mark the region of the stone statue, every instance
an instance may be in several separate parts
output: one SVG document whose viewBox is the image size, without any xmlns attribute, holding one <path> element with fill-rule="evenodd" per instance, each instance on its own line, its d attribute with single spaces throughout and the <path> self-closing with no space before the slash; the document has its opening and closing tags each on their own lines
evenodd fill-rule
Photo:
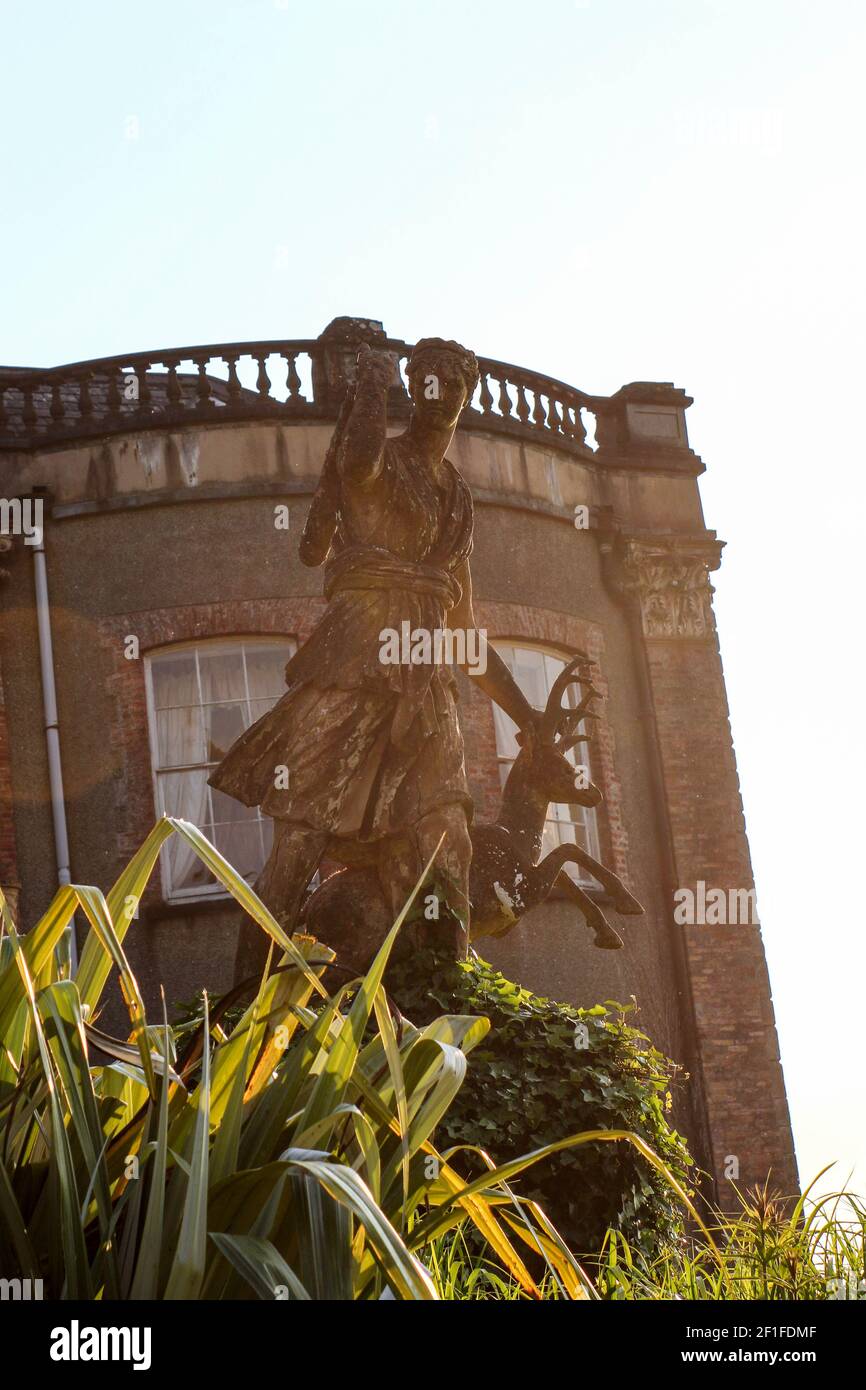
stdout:
<svg viewBox="0 0 866 1390">
<path fill-rule="evenodd" d="M 388 388 L 396 381 L 394 358 L 364 345 L 359 352 L 357 382 L 340 413 L 300 545 L 301 561 L 310 566 L 325 565 L 324 592 L 329 604 L 316 630 L 286 666 L 287 694 L 237 740 L 210 778 L 211 785 L 274 818 L 274 847 L 255 887 L 269 908 L 290 929 L 295 923 L 307 885 L 323 858 L 372 869 L 388 913 L 396 916 L 444 834 L 437 858 L 437 879 L 456 954 L 466 953 L 470 924 L 469 885 L 472 803 L 466 778 L 453 670 L 442 660 L 383 660 L 382 632 L 441 633 L 444 629 L 476 636 L 469 560 L 474 514 L 469 488 L 446 456 L 462 411 L 479 380 L 475 356 L 457 343 L 429 337 L 417 343 L 407 366 L 412 412 L 406 432 L 390 439 L 386 433 Z M 471 678 L 514 720 L 526 741 L 542 724 L 497 653 L 483 642 L 480 659 L 464 666 Z M 239 946 L 238 973 L 256 970 L 266 938 L 251 925 Z"/>
<path fill-rule="evenodd" d="M 616 876 L 577 844 L 562 843 L 541 859 L 544 825 L 550 802 L 596 806 L 602 798 L 594 784 L 583 785 L 581 776 L 566 755 L 575 744 L 589 739 L 578 730 L 597 694 L 582 657 L 569 662 L 553 685 L 540 726 L 527 736 L 505 783 L 496 824 L 476 824 L 471 831 L 472 853 L 469 881 L 472 939 L 510 934 L 529 910 L 545 901 L 554 886 L 578 907 L 592 933 L 596 947 L 619 950 L 623 942 L 606 918 L 599 904 L 563 870 L 566 864 L 578 864 L 595 878 L 616 911 L 624 915 L 640 915 L 644 910 Z M 303 931 L 334 947 L 339 962 L 358 973 L 365 972 L 392 923 L 373 870 L 361 867 L 341 869 L 327 877 L 302 906 L 299 924 Z M 576 709 L 563 709 L 561 700 L 574 679 L 580 679 L 583 697 Z M 438 907 L 425 889 L 424 903 Z"/>
</svg>

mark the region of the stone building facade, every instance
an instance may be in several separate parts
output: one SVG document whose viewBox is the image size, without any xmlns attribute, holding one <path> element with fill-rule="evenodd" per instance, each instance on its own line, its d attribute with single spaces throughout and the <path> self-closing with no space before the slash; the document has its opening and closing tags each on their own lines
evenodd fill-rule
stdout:
<svg viewBox="0 0 866 1390">
<path fill-rule="evenodd" d="M 266 849 L 267 825 L 229 821 L 203 794 L 206 768 L 239 719 L 252 719 L 278 694 L 271 675 L 311 630 L 323 608 L 320 573 L 299 564 L 297 542 L 360 339 L 390 348 L 404 365 L 408 348 L 370 320 L 337 320 L 318 339 L 171 350 L 48 370 L 0 369 L 0 493 L 7 504 L 0 591 L 0 881 L 26 931 L 50 902 L 58 877 L 44 698 L 46 675 L 34 587 L 38 536 L 20 534 L 24 503 L 41 503 L 59 743 L 71 881 L 108 887 L 163 810 L 200 813 L 206 829 L 251 873 Z M 796 1168 L 760 928 L 754 921 L 677 920 L 678 889 L 751 890 L 753 883 L 711 597 L 723 545 L 705 525 L 697 481 L 704 467 L 687 442 L 685 393 L 665 383 L 634 383 L 604 398 L 493 359 L 481 359 L 481 386 L 464 415 L 450 456 L 470 484 L 477 508 L 473 572 L 476 615 L 535 700 L 563 661 L 578 652 L 591 660 L 594 684 L 606 696 L 588 758 L 605 803 L 588 818 L 570 807 L 552 809 L 549 835 L 591 841 L 646 908 L 645 917 L 612 919 L 626 942 L 622 952 L 597 951 L 574 905 L 558 899 L 529 915 L 511 936 L 483 945 L 496 966 L 540 993 L 583 1004 L 636 997 L 641 1027 L 692 1076 L 681 1124 L 725 1202 L 736 1157 L 740 1188 L 767 1177 L 787 1193 L 796 1190 Z M 126 944 L 147 998 L 185 999 L 203 986 L 216 993 L 230 985 L 238 911 L 178 853 L 152 880 Z M 511 734 L 478 691 L 462 680 L 461 718 L 478 818 L 495 817 Z M 408 401 L 396 373 L 389 418 L 402 429 Z"/>
</svg>

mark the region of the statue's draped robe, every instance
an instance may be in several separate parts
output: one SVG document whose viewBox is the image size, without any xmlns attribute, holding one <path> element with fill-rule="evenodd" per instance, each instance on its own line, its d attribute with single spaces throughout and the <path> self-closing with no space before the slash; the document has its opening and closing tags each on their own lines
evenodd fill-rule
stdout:
<svg viewBox="0 0 866 1390">
<path fill-rule="evenodd" d="M 404 439 L 389 439 L 377 477 L 365 486 L 342 482 L 339 519 L 323 583 L 328 606 L 317 628 L 286 666 L 287 694 L 237 740 L 210 778 L 211 785 L 265 814 L 358 842 L 373 841 L 408 830 L 437 806 L 458 802 L 472 815 L 456 708 L 457 688 L 451 667 L 441 664 L 385 664 L 380 657 L 384 629 L 401 633 L 403 623 L 430 633 L 448 626 L 447 615 L 461 596 L 455 573 L 471 552 L 473 523 L 471 492 L 450 461 L 443 460 L 441 487 Z"/>
</svg>

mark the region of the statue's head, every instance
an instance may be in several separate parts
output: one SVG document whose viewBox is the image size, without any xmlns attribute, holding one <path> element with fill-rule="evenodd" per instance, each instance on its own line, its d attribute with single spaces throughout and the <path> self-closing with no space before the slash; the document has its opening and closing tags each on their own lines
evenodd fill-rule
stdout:
<svg viewBox="0 0 866 1390">
<path fill-rule="evenodd" d="M 476 357 L 472 352 L 453 341 L 436 338 L 420 339 L 413 350 L 407 365 L 407 375 L 412 400 L 417 416 L 448 428 L 455 426 L 466 403 L 472 396 L 478 383 L 479 373 Z"/>
</svg>

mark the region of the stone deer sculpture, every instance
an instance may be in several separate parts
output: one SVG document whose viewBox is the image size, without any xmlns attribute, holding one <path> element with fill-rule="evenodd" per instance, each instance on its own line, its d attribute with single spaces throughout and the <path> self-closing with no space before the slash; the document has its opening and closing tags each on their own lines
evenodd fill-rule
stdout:
<svg viewBox="0 0 866 1390">
<path fill-rule="evenodd" d="M 599 948 L 618 949 L 624 944 L 596 901 L 563 870 L 567 864 L 579 864 L 594 877 L 621 915 L 641 915 L 643 908 L 614 874 L 576 844 L 562 844 L 541 859 L 544 825 L 550 802 L 596 807 L 602 799 L 599 789 L 591 782 L 584 786 L 581 774 L 566 755 L 578 743 L 591 741 L 579 731 L 582 721 L 597 718 L 588 708 L 598 696 L 587 675 L 585 661 L 578 656 L 565 667 L 553 685 L 537 735 L 528 737 L 516 758 L 503 789 L 498 818 L 495 824 L 479 824 L 471 829 L 473 852 L 470 874 L 471 937 L 500 936 L 514 930 L 526 912 L 544 902 L 555 885 L 579 908 Z M 374 867 L 346 867 L 330 875 L 309 895 L 300 915 L 300 928 L 336 949 L 339 960 L 364 970 L 391 925 Z M 569 686 L 581 680 L 584 694 L 576 708 L 563 709 L 562 700 Z"/>
</svg>

